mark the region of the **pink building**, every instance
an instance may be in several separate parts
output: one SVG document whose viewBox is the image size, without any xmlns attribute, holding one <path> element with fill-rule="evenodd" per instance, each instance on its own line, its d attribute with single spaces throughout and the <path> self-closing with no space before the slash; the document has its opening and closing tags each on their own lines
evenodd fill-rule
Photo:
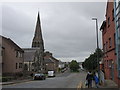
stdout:
<svg viewBox="0 0 120 90">
<path fill-rule="evenodd" d="M 10 75 L 14 76 L 14 75 L 22 73 L 23 69 L 23 64 L 24 58 L 23 60 L 24 56 L 23 58 L 24 51 L 16 44 L 10 39 L 2 36 L 0 36 L 0 40 L 1 38 L 2 42 L 0 42 L 1 51 L 2 61 L 1 59 L 2 69 L 2 73 L 4 77 L 4 75 L 7 76 L 12 76 Z"/>
</svg>

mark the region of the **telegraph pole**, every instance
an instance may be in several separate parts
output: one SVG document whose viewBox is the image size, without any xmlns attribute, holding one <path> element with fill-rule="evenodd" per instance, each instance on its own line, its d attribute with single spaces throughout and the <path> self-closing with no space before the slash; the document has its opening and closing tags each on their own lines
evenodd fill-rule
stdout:
<svg viewBox="0 0 120 90">
<path fill-rule="evenodd" d="M 98 77 L 100 81 L 100 72 L 99 59 L 99 55 L 98 51 L 99 47 L 98 34 L 98 25 L 97 18 L 93 18 L 91 19 L 96 21 L 96 35 L 97 47 L 97 60 L 98 72 Z"/>
</svg>

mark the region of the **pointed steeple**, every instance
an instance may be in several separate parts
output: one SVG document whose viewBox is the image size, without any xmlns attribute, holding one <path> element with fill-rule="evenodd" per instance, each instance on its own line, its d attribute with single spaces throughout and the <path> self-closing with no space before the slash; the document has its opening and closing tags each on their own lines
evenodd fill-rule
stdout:
<svg viewBox="0 0 120 90">
<path fill-rule="evenodd" d="M 41 25 L 40 20 L 39 11 L 38 14 L 37 21 L 36 25 L 34 37 L 32 43 L 32 48 L 43 48 L 44 50 L 43 40 L 42 36 Z"/>
</svg>

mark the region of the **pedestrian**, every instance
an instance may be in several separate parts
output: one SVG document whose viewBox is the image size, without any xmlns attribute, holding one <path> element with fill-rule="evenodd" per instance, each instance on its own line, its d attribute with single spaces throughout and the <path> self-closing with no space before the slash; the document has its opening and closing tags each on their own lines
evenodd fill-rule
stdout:
<svg viewBox="0 0 120 90">
<path fill-rule="evenodd" d="M 99 80 L 96 74 L 94 72 L 94 76 L 93 76 L 95 83 L 96 88 L 99 88 Z"/>
<path fill-rule="evenodd" d="M 92 75 L 91 71 L 89 71 L 86 77 L 88 88 L 92 88 L 92 86 L 93 74 Z"/>
</svg>

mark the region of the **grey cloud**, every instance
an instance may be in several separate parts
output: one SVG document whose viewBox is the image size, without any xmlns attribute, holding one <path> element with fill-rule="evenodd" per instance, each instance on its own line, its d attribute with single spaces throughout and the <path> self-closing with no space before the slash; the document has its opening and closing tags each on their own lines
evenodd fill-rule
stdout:
<svg viewBox="0 0 120 90">
<path fill-rule="evenodd" d="M 3 28 L 2 34 L 12 39 L 17 42 L 20 46 L 26 46 L 26 42 L 28 44 L 27 47 L 28 47 L 30 41 L 28 40 L 32 39 L 31 36 L 33 36 L 34 32 L 34 28 L 35 20 L 34 22 L 30 22 L 33 20 L 29 20 L 31 19 L 25 14 L 18 11 L 17 13 L 14 9 L 14 8 L 9 7 L 5 6 L 3 6 L 2 11 L 3 16 L 2 17 L 2 30 Z"/>
<path fill-rule="evenodd" d="M 8 4 L 4 6 L 3 7 L 3 14 L 2 12 L 3 18 L 3 22 L 2 20 L 3 26 L 3 30 L 4 28 L 3 34 L 11 38 L 22 47 L 30 47 L 34 33 L 35 26 L 37 13 L 38 9 L 39 8 L 41 20 L 42 31 L 45 47 L 45 49 L 51 51 L 56 58 L 68 58 L 69 60 L 75 58 L 81 60 L 85 59 L 88 55 L 94 51 L 96 47 L 96 43 L 95 22 L 90 19 L 93 17 L 98 17 L 99 23 L 99 24 L 104 20 L 105 8 L 106 3 L 96 3 L 98 2 L 90 3 L 80 3 L 82 2 L 73 3 L 67 2 L 69 3 L 20 3 Z"/>
</svg>

